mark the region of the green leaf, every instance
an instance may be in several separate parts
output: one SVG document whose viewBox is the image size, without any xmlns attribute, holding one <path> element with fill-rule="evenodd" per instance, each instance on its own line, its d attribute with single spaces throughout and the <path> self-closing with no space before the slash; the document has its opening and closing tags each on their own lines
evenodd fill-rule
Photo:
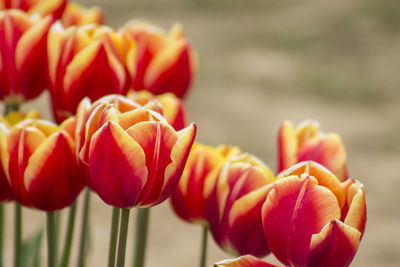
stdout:
<svg viewBox="0 0 400 267">
<path fill-rule="evenodd" d="M 21 262 L 21 266 L 34 267 L 39 267 L 41 262 L 41 257 L 40 259 L 42 244 L 42 242 L 44 234 L 44 229 L 42 226 L 35 234 L 26 240 L 22 242 L 22 251 L 21 255 L 22 257 Z"/>
</svg>

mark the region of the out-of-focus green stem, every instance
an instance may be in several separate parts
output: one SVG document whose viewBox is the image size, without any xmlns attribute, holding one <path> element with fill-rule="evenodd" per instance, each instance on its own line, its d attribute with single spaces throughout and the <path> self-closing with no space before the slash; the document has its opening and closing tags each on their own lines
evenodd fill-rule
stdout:
<svg viewBox="0 0 400 267">
<path fill-rule="evenodd" d="M 116 252 L 117 241 L 118 233 L 118 229 L 120 217 L 120 208 L 114 207 L 112 209 L 112 219 L 110 235 L 109 251 L 108 266 L 109 267 L 113 267 L 115 266 Z"/>
<path fill-rule="evenodd" d="M 55 241 L 56 228 L 55 221 L 55 213 L 53 212 L 47 212 L 47 234 L 48 254 L 48 267 L 55 267 L 56 265 L 55 248 L 56 250 Z"/>
<path fill-rule="evenodd" d="M 15 220 L 14 225 L 15 223 L 14 234 L 14 267 L 21 267 L 21 260 L 22 240 L 22 208 L 20 204 L 19 203 L 15 203 Z"/>
<path fill-rule="evenodd" d="M 4 204 L 1 203 L 0 206 L 0 267 L 3 267 L 3 253 L 4 235 L 4 222 L 5 224 L 4 215 Z"/>
<path fill-rule="evenodd" d="M 143 267 L 144 265 L 146 247 L 147 241 L 148 227 L 150 212 L 150 208 L 139 208 L 138 211 L 136 226 L 135 237 L 134 252 L 133 267 Z"/>
<path fill-rule="evenodd" d="M 68 218 L 67 232 L 66 233 L 65 238 L 64 247 L 61 260 L 60 267 L 68 267 L 70 258 L 72 241 L 73 239 L 75 222 L 77 206 L 77 201 L 75 201 L 70 207 Z"/>
<path fill-rule="evenodd" d="M 54 214 L 55 229 L 54 240 L 54 258 L 57 259 L 58 259 L 59 242 L 60 238 L 60 228 L 61 218 L 60 220 L 61 215 L 61 211 L 55 211 Z"/>
<path fill-rule="evenodd" d="M 203 226 L 202 233 L 202 237 L 201 254 L 200 263 L 200 267 L 205 267 L 206 265 L 207 253 L 208 235 L 208 228 L 207 226 Z"/>
<path fill-rule="evenodd" d="M 126 245 L 128 228 L 129 218 L 130 209 L 121 209 L 121 221 L 120 225 L 119 242 L 118 246 L 117 267 L 124 267 L 125 263 L 125 259 Z"/>
<path fill-rule="evenodd" d="M 88 187 L 85 191 L 84 206 L 83 210 L 82 223 L 80 237 L 79 253 L 78 262 L 78 267 L 84 267 L 86 264 L 87 251 L 87 247 L 88 231 L 87 233 L 88 227 L 89 212 L 90 200 L 90 190 Z"/>
</svg>

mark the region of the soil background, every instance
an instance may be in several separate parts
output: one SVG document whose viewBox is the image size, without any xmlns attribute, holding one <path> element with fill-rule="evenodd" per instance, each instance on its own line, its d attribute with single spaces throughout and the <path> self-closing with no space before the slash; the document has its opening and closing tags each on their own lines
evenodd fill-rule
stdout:
<svg viewBox="0 0 400 267">
<path fill-rule="evenodd" d="M 195 83 L 186 100 L 189 120 L 198 123 L 198 141 L 215 146 L 222 143 L 236 145 L 262 159 L 274 170 L 276 165 L 276 137 L 280 123 L 287 118 L 296 124 L 306 119 L 319 120 L 323 131 L 340 133 L 346 146 L 350 176 L 359 180 L 365 185 L 368 208 L 368 219 L 366 232 L 352 266 L 357 267 L 400 267 L 400 128 L 400 17 L 400 2 L 396 0 L 344 0 L 328 1 L 318 0 L 288 1 L 200 0 L 81 0 L 84 5 L 98 5 L 104 8 L 108 24 L 117 27 L 132 19 L 143 18 L 168 30 L 175 21 L 183 24 L 186 34 L 198 52 L 199 66 Z M 182 222 L 174 214 L 167 202 L 152 209 L 146 267 L 175 267 L 198 266 L 201 231 L 200 227 Z M 87 267 L 106 266 L 107 258 L 111 209 L 92 193 L 92 210 L 90 220 L 90 252 Z M 44 228 L 45 215 L 40 212 L 24 208 L 24 238 L 28 238 L 40 227 Z M 13 246 L 13 205 L 6 204 L 6 266 L 11 266 Z M 46 118 L 51 119 L 48 96 L 45 92 L 40 98 L 22 107 L 25 112 L 32 107 L 38 108 Z M 210 237 L 208 252 L 208 266 L 219 260 L 231 257 L 216 246 Z M 131 265 L 135 214 L 133 209 L 128 241 L 127 266 Z M 71 266 L 76 266 L 77 238 L 75 238 Z M 267 260 L 277 263 L 272 255 Z M 61 215 L 66 219 L 67 209 Z M 46 258 L 43 250 L 43 267 Z"/>
</svg>

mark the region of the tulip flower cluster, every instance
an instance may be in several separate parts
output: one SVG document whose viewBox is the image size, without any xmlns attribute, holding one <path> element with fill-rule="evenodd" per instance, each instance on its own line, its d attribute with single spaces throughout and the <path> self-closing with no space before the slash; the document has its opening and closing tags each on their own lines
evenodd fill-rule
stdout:
<svg viewBox="0 0 400 267">
<path fill-rule="evenodd" d="M 349 178 L 346 163 L 346 152 L 340 136 L 334 133 L 323 134 L 316 123 L 307 121 L 296 127 L 286 120 L 278 132 L 278 170 L 275 174 L 268 166 L 255 156 L 235 146 L 221 145 L 214 147 L 194 142 L 197 130 L 195 123 L 188 124 L 183 99 L 194 80 L 197 57 L 181 26 L 176 24 L 167 32 L 156 26 L 141 20 L 133 20 L 118 29 L 103 25 L 104 19 L 103 12 L 98 7 L 86 8 L 67 0 L 0 0 L 0 99 L 6 103 L 6 117 L 0 117 L 0 201 L 15 201 L 16 207 L 15 267 L 22 267 L 20 261 L 21 205 L 47 212 L 48 266 L 53 267 L 58 263 L 55 239 L 56 213 L 66 207 L 71 207 L 64 249 L 60 266 L 67 267 L 69 263 L 77 196 L 86 188 L 78 266 L 85 266 L 87 231 L 90 191 L 94 192 L 107 204 L 113 207 L 108 266 L 124 266 L 129 214 L 131 208 L 139 208 L 134 257 L 136 267 L 142 267 L 150 207 L 160 204 L 169 198 L 173 209 L 180 219 L 203 227 L 203 239 L 201 267 L 205 267 L 207 231 L 222 249 L 239 258 L 217 262 L 215 266 L 247 267 L 276 266 L 258 259 L 271 253 L 285 266 L 320 266 L 345 267 L 352 262 L 364 233 L 367 217 L 364 187 L 359 181 Z M 24 114 L 15 112 L 23 102 L 38 97 L 45 89 L 49 91 L 55 123 L 45 120 L 35 111 Z M 115 252 L 118 240 L 118 258 Z M 2 249 L 0 245 L 0 267 Z"/>
</svg>

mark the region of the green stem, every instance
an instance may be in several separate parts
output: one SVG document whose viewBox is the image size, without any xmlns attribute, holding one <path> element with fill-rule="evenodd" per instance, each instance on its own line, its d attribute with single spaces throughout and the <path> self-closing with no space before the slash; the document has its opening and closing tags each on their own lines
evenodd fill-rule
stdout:
<svg viewBox="0 0 400 267">
<path fill-rule="evenodd" d="M 85 192 L 84 205 L 82 220 L 81 232 L 80 237 L 79 253 L 78 262 L 78 267 L 84 267 L 86 264 L 87 246 L 87 242 L 88 232 L 87 234 L 89 212 L 90 196 L 90 189 L 87 188 Z"/>
<path fill-rule="evenodd" d="M 120 231 L 118 248 L 117 267 L 124 267 L 125 263 L 125 259 L 126 245 L 128 228 L 129 218 L 130 209 L 122 209 L 121 216 Z"/>
<path fill-rule="evenodd" d="M 108 267 L 113 267 L 115 266 L 116 252 L 117 240 L 118 234 L 118 230 L 120 215 L 120 208 L 114 207 L 113 206 L 112 213 L 112 220 L 110 236 L 109 250 Z"/>
<path fill-rule="evenodd" d="M 20 107 L 20 105 L 18 104 L 14 104 L 6 103 L 4 114 L 5 116 L 12 112 L 19 111 Z"/>
<path fill-rule="evenodd" d="M 57 261 L 58 257 L 59 245 L 60 235 L 60 231 L 61 215 L 61 211 L 56 211 L 54 212 L 55 222 L 55 227 L 54 244 L 54 257 Z"/>
<path fill-rule="evenodd" d="M 60 267 L 68 267 L 70 258 L 72 241 L 73 239 L 75 222 L 77 206 L 77 201 L 75 201 L 70 207 L 68 218 L 68 220 L 67 231 L 65 237 L 65 242 L 62 256 L 61 260 Z"/>
<path fill-rule="evenodd" d="M 201 254 L 200 263 L 200 267 L 205 267 L 206 265 L 207 252 L 208 236 L 208 228 L 207 226 L 203 226 L 202 233 L 202 239 Z"/>
<path fill-rule="evenodd" d="M 4 204 L 1 203 L 0 206 L 0 267 L 3 267 L 3 253 L 4 235 L 4 222 L 5 224 L 4 215 Z"/>
<path fill-rule="evenodd" d="M 147 241 L 148 227 L 150 212 L 150 208 L 140 208 L 138 211 L 136 226 L 135 236 L 134 253 L 133 267 L 143 267 L 144 265 L 146 246 Z"/>
<path fill-rule="evenodd" d="M 14 221 L 15 227 L 14 232 L 15 236 L 14 245 L 14 267 L 21 267 L 21 260 L 22 240 L 22 208 L 20 204 L 19 203 L 15 203 L 15 223 Z"/>
<path fill-rule="evenodd" d="M 56 250 L 55 241 L 56 236 L 55 213 L 53 212 L 47 212 L 47 233 L 48 253 L 48 267 L 55 267 L 56 265 L 55 248 Z"/>
</svg>

